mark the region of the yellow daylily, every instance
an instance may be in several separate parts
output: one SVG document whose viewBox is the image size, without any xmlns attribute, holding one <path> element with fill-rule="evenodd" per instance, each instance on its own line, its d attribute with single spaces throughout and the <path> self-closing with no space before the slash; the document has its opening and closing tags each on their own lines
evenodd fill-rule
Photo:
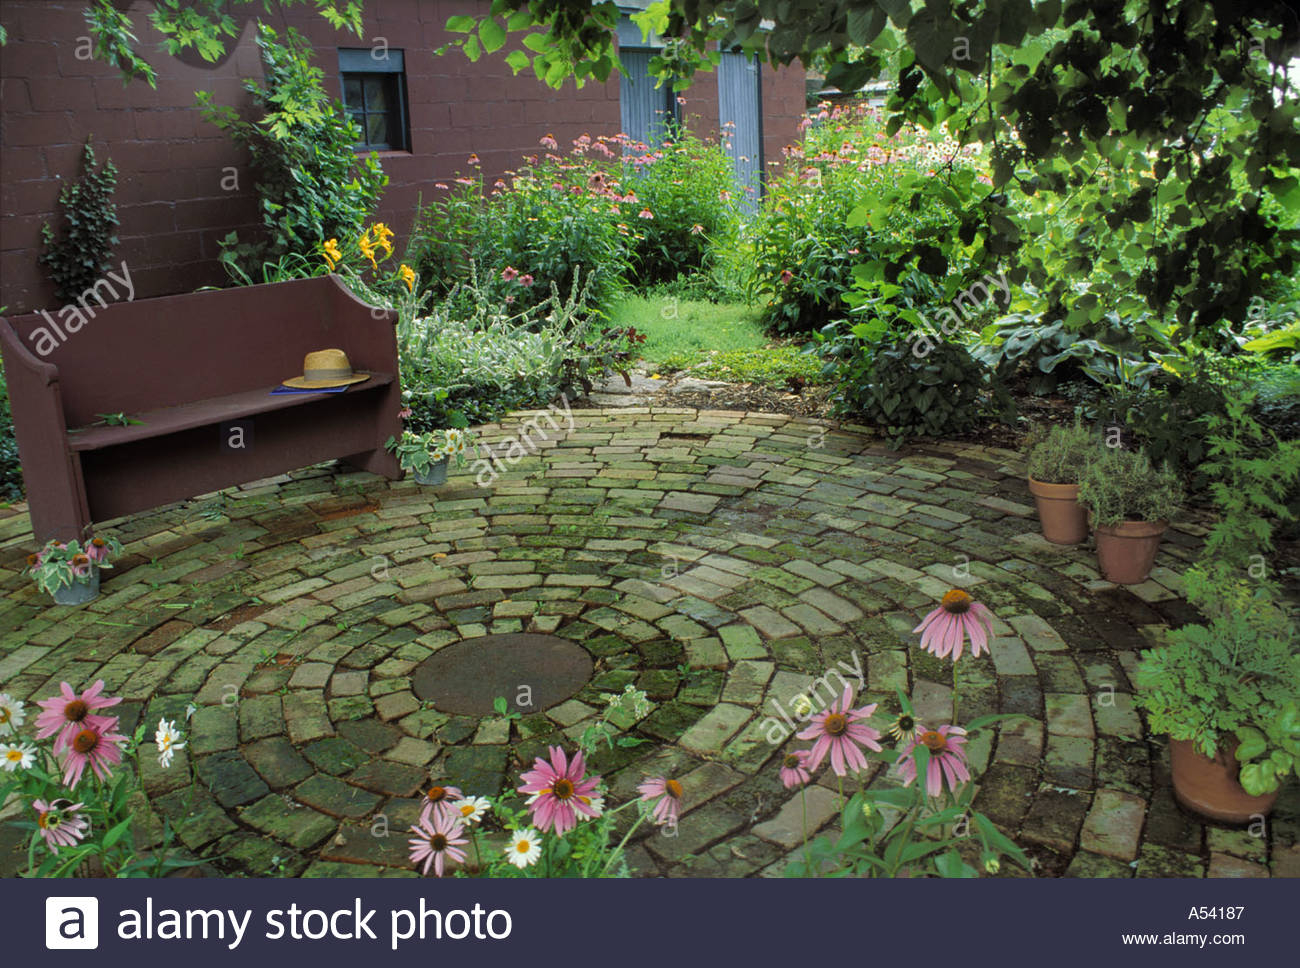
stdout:
<svg viewBox="0 0 1300 968">
<path fill-rule="evenodd" d="M 372 266 L 377 269 L 377 263 L 375 257 L 375 246 L 370 239 L 370 233 L 366 232 L 361 235 L 358 240 L 358 246 L 365 257 L 371 262 Z"/>
<path fill-rule="evenodd" d="M 375 247 L 383 249 L 385 253 L 384 258 L 388 258 L 392 256 L 394 250 L 391 241 L 395 234 L 383 222 L 377 222 L 372 226 L 371 233 L 373 236 Z"/>
<path fill-rule="evenodd" d="M 331 272 L 338 263 L 342 260 L 343 256 L 338 244 L 337 238 L 331 238 L 324 243 L 322 249 L 322 254 Z"/>
<path fill-rule="evenodd" d="M 406 264 L 402 264 L 399 269 L 399 275 L 408 287 L 408 291 L 413 293 L 413 288 L 416 277 L 414 270 Z"/>
</svg>

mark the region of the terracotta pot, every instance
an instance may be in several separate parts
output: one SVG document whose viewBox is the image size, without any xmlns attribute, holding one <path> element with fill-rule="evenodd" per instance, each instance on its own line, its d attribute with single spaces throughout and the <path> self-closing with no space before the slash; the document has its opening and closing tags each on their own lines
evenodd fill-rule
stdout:
<svg viewBox="0 0 1300 968">
<path fill-rule="evenodd" d="M 1098 526 L 1094 529 L 1098 564 L 1105 579 L 1118 584 L 1135 584 L 1145 581 L 1149 575 L 1163 534 L 1168 527 L 1168 522 L 1126 521 L 1111 527 Z"/>
<path fill-rule="evenodd" d="M 1228 823 L 1245 824 L 1260 816 L 1267 816 L 1273 808 L 1280 791 L 1258 796 L 1249 795 L 1237 781 L 1239 766 L 1233 755 L 1237 745 L 1234 737 L 1220 743 L 1215 757 L 1211 759 L 1197 752 L 1191 740 L 1171 740 L 1172 779 L 1176 800 L 1186 808 L 1211 819 Z"/>
<path fill-rule="evenodd" d="M 1086 511 L 1078 502 L 1079 484 L 1055 484 L 1040 482 L 1030 477 L 1028 481 L 1030 493 L 1034 496 L 1043 535 L 1047 541 L 1058 544 L 1071 545 L 1080 543 L 1087 537 L 1088 531 Z"/>
</svg>

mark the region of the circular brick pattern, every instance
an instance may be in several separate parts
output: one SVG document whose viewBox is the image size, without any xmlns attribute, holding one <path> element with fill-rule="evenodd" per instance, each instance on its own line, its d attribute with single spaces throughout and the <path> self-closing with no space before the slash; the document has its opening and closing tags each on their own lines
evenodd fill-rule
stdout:
<svg viewBox="0 0 1300 968">
<path fill-rule="evenodd" d="M 600 751 L 591 761 L 622 803 L 646 774 L 678 776 L 687 791 L 678 837 L 646 836 L 631 853 L 638 873 L 717 876 L 776 875 L 801 838 L 802 801 L 777 781 L 775 757 L 798 742 L 782 735 L 795 697 L 862 681 L 861 700 L 896 710 L 895 689 L 908 691 L 925 723 L 1019 711 L 1030 718 L 968 744 L 980 787 L 974 803 L 1034 857 L 1040 873 L 1092 876 L 1300 875 L 1300 795 L 1293 780 L 1262 832 L 1208 826 L 1179 810 L 1170 794 L 1166 740 L 1149 735 L 1131 697 L 1136 656 L 1164 629 L 1196 618 L 1182 598 L 1179 574 L 1197 554 L 1202 529 L 1190 522 L 1169 532 L 1150 582 L 1124 589 L 1099 580 L 1090 545 L 1062 549 L 1041 540 L 1017 455 L 961 442 L 889 450 L 856 428 L 776 415 L 629 408 L 573 412 L 572 426 L 519 415 L 482 435 L 499 455 L 510 440 L 528 440 L 527 456 L 497 465 L 500 477 L 479 488 L 471 466 L 435 490 L 336 467 L 317 468 L 111 524 L 129 552 L 107 576 L 100 599 L 81 609 L 52 607 L 20 572 L 33 543 L 23 514 L 0 518 L 0 688 L 29 701 L 103 677 L 129 729 L 199 707 L 188 724 L 189 744 L 169 772 L 142 756 L 142 836 L 169 820 L 186 846 L 227 873 L 362 874 L 407 869 L 404 830 L 418 816 L 420 788 L 439 779 L 485 795 L 505 789 L 548 744 L 572 746 L 628 684 L 648 693 L 650 713 L 619 725 L 644 743 Z M 416 670 L 448 649 L 499 635 L 558 636 L 582 647 L 593 665 L 573 697 L 515 719 L 462 715 L 421 699 Z M 951 585 L 966 588 L 998 616 L 991 654 L 953 664 L 918 651 L 911 629 Z M 835 777 L 820 776 L 806 796 L 810 827 L 834 827 Z M 22 865 L 13 833 L 0 834 L 0 874 Z"/>
</svg>

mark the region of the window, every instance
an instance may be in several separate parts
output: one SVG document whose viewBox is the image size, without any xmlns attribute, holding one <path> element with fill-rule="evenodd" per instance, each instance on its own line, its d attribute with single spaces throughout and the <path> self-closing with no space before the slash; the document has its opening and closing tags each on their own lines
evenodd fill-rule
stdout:
<svg viewBox="0 0 1300 968">
<path fill-rule="evenodd" d="M 410 141 L 407 115 L 403 52 L 399 50 L 342 49 L 338 52 L 344 104 L 351 118 L 361 130 L 361 139 L 355 147 L 360 150 L 410 150 Z"/>
</svg>

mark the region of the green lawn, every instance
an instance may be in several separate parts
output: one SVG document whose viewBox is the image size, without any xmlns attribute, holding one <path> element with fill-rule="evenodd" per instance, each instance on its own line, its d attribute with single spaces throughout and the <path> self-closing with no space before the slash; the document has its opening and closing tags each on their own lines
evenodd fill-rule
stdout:
<svg viewBox="0 0 1300 968">
<path fill-rule="evenodd" d="M 817 359 L 799 353 L 800 345 L 770 338 L 757 322 L 757 312 L 745 304 L 681 300 L 675 297 L 635 297 L 626 298 L 612 308 L 610 324 L 617 327 L 634 327 L 647 337 L 641 351 L 648 366 L 668 372 L 687 369 L 703 378 L 781 384 L 793 375 L 812 381 L 821 370 Z"/>
</svg>

